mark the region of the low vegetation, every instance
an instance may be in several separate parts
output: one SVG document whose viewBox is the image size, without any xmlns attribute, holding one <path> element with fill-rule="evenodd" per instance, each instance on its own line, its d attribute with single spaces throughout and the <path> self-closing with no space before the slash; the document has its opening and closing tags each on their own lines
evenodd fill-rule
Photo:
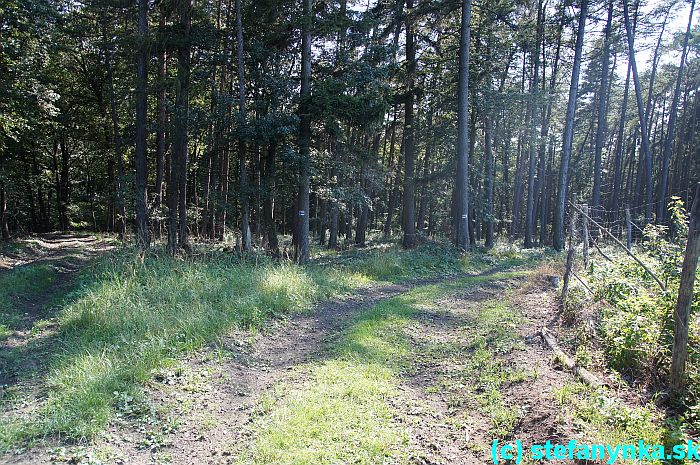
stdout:
<svg viewBox="0 0 700 465">
<path fill-rule="evenodd" d="M 581 396 L 581 388 L 573 389 L 578 395 L 579 414 L 604 434 L 619 433 L 621 438 L 644 437 L 651 430 L 655 436 L 663 436 L 664 441 L 678 440 L 696 435 L 700 430 L 700 305 L 700 289 L 696 286 L 691 311 L 689 336 L 688 383 L 682 396 L 672 398 L 668 393 L 673 337 L 673 322 L 687 228 L 687 215 L 679 199 L 675 199 L 669 207 L 672 218 L 671 227 L 648 225 L 644 230 L 642 240 L 632 250 L 664 284 L 668 290 L 663 291 L 653 277 L 619 248 L 604 247 L 605 256 L 594 254 L 583 272 L 591 291 L 576 282 L 567 297 L 563 315 L 570 322 L 577 321 L 585 326 L 586 321 L 599 320 L 598 331 L 592 335 L 585 329 L 581 329 L 578 339 L 580 353 L 589 354 L 589 347 L 604 353 L 603 364 L 623 383 L 642 391 L 650 405 L 656 404 L 659 409 L 649 414 L 649 407 L 630 413 L 632 422 L 602 419 L 592 413 L 610 402 L 606 394 L 588 392 Z M 642 416 L 648 420 L 641 424 L 637 422 Z M 604 423 L 608 429 L 599 429 Z M 618 414 L 624 416 L 624 409 Z"/>
<path fill-rule="evenodd" d="M 122 396 L 138 396 L 140 385 L 152 376 L 153 371 L 169 361 L 212 341 L 233 326 L 255 330 L 268 320 L 308 309 L 314 302 L 372 282 L 425 277 L 438 273 L 458 274 L 486 264 L 504 266 L 534 260 L 539 254 L 490 253 L 464 259 L 450 246 L 428 244 L 413 251 L 404 251 L 390 245 L 380 254 L 372 250 L 359 252 L 349 261 L 343 255 L 329 256 L 303 267 L 273 261 L 263 256 L 239 257 L 226 252 L 205 253 L 186 260 L 179 260 L 156 254 L 140 260 L 138 256 L 123 250 L 108 255 L 83 272 L 77 289 L 67 298 L 55 321 L 56 331 L 35 338 L 22 350 L 9 350 L 8 358 L 26 356 L 36 346 L 48 352 L 45 363 L 30 382 L 47 393 L 36 398 L 29 409 L 15 409 L 28 399 L 28 393 L 11 386 L 2 393 L 5 413 L 0 421 L 0 449 L 7 450 L 32 439 L 56 434 L 76 440 L 91 437 L 106 426 L 113 414 L 116 401 Z M 24 283 L 42 284 L 40 279 L 21 279 Z M 45 276 L 45 269 L 37 269 L 38 276 Z M 31 290 L 18 288 L 17 293 Z M 18 375 L 28 380 L 29 374 Z"/>
<path fill-rule="evenodd" d="M 8 337 L 23 326 L 23 317 L 22 304 L 53 284 L 56 279 L 56 270 L 49 266 L 41 264 L 31 264 L 20 266 L 8 271 L 0 273 L 0 340 Z"/>
<path fill-rule="evenodd" d="M 240 453 L 239 465 L 319 463 L 345 463 L 368 464 L 387 463 L 408 464 L 410 450 L 406 428 L 399 420 L 401 416 L 398 389 L 403 376 L 414 373 L 416 360 L 423 358 L 432 364 L 445 362 L 445 347 L 430 343 L 424 347 L 409 336 L 421 309 L 434 308 L 437 298 L 490 281 L 522 276 L 523 272 L 507 271 L 485 276 L 468 277 L 447 283 L 420 286 L 403 295 L 389 299 L 359 314 L 340 339 L 331 348 L 332 357 L 326 361 L 301 368 L 298 377 L 302 379 L 278 387 L 277 394 L 261 402 L 253 428 L 255 439 L 252 445 Z M 505 306 L 489 301 L 472 323 L 461 329 L 479 336 L 472 346 L 459 348 L 473 367 L 461 380 L 483 393 L 476 396 L 479 404 L 492 420 L 495 435 L 504 434 L 505 429 L 511 431 L 517 416 L 498 390 L 504 383 L 517 377 L 494 359 L 494 355 L 510 349 L 517 337 L 510 331 L 518 316 L 508 317 L 504 326 L 497 321 L 507 312 L 491 312 L 493 306 L 505 311 Z"/>
</svg>

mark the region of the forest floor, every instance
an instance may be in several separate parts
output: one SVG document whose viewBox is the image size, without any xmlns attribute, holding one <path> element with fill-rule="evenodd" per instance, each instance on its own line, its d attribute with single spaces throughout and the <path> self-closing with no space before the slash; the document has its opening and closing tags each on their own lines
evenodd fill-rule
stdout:
<svg viewBox="0 0 700 465">
<path fill-rule="evenodd" d="M 556 292 L 548 277 L 557 272 L 548 262 L 511 266 L 493 266 L 474 273 L 447 274 L 392 283 L 376 283 L 321 302 L 306 311 L 267 323 L 261 331 L 230 330 L 216 341 L 156 371 L 145 387 L 145 396 L 120 395 L 117 414 L 106 430 L 90 441 L 72 444 L 49 438 L 28 449 L 22 448 L 0 457 L 1 464 L 105 463 L 126 464 L 407 464 L 422 465 L 487 463 L 491 461 L 490 450 L 493 438 L 519 439 L 528 444 L 598 437 L 594 429 L 585 433 L 580 416 L 567 407 L 585 390 L 570 373 L 563 371 L 537 334 L 545 325 L 565 339 L 567 330 L 560 323 Z M 60 279 L 34 301 L 27 300 L 25 308 L 40 307 L 66 282 Z M 103 246 L 87 242 L 79 259 L 89 257 Z M 12 336 L 2 344 L 19 344 L 22 336 Z M 69 252 L 55 263 L 77 256 Z"/>
</svg>

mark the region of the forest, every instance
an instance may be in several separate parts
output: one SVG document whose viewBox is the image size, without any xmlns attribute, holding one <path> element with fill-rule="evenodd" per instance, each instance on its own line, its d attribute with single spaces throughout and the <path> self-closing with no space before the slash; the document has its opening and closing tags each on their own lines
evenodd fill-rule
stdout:
<svg viewBox="0 0 700 465">
<path fill-rule="evenodd" d="M 0 28 L 0 463 L 463 464 L 496 461 L 497 441 L 647 443 L 668 447 L 697 440 L 700 428 L 700 286 L 696 281 L 700 230 L 700 32 L 694 0 L 2 0 Z M 700 458 L 663 456 L 653 463 L 692 463 Z"/>
</svg>

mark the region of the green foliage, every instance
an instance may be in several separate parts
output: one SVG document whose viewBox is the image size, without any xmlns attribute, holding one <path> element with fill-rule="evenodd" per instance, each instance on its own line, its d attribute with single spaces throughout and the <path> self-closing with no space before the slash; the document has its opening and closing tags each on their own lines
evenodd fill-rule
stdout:
<svg viewBox="0 0 700 465">
<path fill-rule="evenodd" d="M 573 286 L 569 288 L 564 305 L 564 310 L 561 318 L 568 323 L 574 322 L 584 309 L 588 301 L 586 291 L 581 287 Z"/>
<path fill-rule="evenodd" d="M 613 262 L 594 261 L 588 277 L 594 283 L 595 299 L 607 301 L 611 306 L 602 306 L 601 332 L 604 350 L 612 367 L 638 379 L 643 379 L 661 388 L 668 378 L 673 338 L 673 318 L 678 290 L 684 240 L 677 236 L 673 241 L 668 240 L 668 228 L 647 224 L 643 249 L 636 249 L 635 253 L 665 282 L 668 290 L 664 292 L 640 266 L 619 253 L 611 252 Z M 700 337 L 697 314 L 700 309 L 700 286 L 696 286 L 691 311 L 689 338 L 689 357 L 687 371 L 689 381 L 686 402 L 690 412 L 700 398 Z M 679 199 L 674 199 L 670 205 L 673 228 L 678 234 L 683 234 L 686 214 Z M 687 418 L 690 426 L 694 421 L 690 413 Z"/>
<path fill-rule="evenodd" d="M 576 425 L 589 441 L 616 444 L 635 443 L 641 439 L 648 444 L 663 444 L 667 431 L 661 419 L 660 413 L 653 405 L 634 407 L 629 407 L 605 389 L 595 390 L 581 383 L 568 383 L 555 392 L 558 402 L 573 416 Z"/>
</svg>

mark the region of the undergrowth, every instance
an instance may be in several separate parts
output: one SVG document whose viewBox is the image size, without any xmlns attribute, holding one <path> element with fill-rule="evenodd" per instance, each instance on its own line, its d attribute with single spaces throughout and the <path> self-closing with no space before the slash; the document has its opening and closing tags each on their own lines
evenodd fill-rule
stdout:
<svg viewBox="0 0 700 465">
<path fill-rule="evenodd" d="M 608 366 L 636 384 L 645 386 L 668 410 L 669 421 L 681 425 L 674 430 L 684 430 L 688 434 L 700 432 L 700 321 L 700 280 L 696 279 L 689 329 L 689 357 L 687 367 L 687 388 L 683 397 L 669 402 L 667 386 L 670 374 L 673 337 L 673 321 L 687 231 L 686 213 L 678 198 L 669 205 L 672 216 L 672 228 L 649 224 L 644 230 L 643 241 L 636 245 L 633 251 L 665 285 L 667 290 L 663 291 L 653 277 L 618 248 L 605 248 L 605 253 L 610 259 L 595 254 L 584 271 L 594 295 L 589 296 L 581 287 L 573 287 L 567 298 L 564 315 L 576 316 L 596 301 L 600 310 L 599 336 Z"/>
</svg>

